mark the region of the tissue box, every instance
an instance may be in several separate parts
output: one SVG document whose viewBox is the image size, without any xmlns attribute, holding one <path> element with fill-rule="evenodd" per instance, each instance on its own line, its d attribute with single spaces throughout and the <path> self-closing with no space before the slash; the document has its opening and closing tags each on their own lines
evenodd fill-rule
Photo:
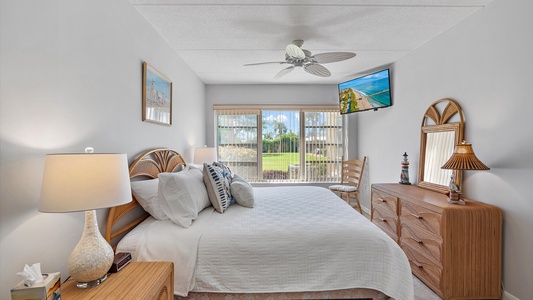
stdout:
<svg viewBox="0 0 533 300">
<path fill-rule="evenodd" d="M 28 287 L 24 285 L 24 280 L 11 289 L 11 300 L 58 300 L 61 298 L 60 287 L 60 272 L 53 273 L 44 274 L 42 275 L 47 277 L 41 282 Z"/>
</svg>

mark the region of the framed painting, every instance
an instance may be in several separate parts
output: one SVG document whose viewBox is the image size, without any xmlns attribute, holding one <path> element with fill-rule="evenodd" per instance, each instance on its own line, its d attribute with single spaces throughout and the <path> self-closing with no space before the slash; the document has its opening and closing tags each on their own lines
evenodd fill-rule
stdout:
<svg viewBox="0 0 533 300">
<path fill-rule="evenodd" d="M 146 63 L 144 61 L 143 66 L 142 117 L 143 121 L 151 122 L 170 126 L 172 123 L 172 82 L 165 76 Z"/>
</svg>

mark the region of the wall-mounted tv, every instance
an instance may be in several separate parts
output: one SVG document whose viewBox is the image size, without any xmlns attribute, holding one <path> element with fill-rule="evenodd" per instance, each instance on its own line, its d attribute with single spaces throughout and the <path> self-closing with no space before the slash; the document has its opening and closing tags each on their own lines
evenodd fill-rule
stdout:
<svg viewBox="0 0 533 300">
<path fill-rule="evenodd" d="M 369 110 L 376 110 L 380 108 L 392 106 L 390 83 L 390 78 L 389 69 L 379 71 L 338 84 L 340 110 L 341 114 L 346 114 Z"/>
</svg>

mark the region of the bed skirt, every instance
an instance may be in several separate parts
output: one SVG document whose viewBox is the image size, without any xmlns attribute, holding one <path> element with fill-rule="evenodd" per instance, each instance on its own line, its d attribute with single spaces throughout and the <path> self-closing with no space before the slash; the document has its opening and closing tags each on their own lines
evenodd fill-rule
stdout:
<svg viewBox="0 0 533 300">
<path fill-rule="evenodd" d="M 350 299 L 381 300 L 392 299 L 378 290 L 359 288 L 355 288 L 353 289 L 349 289 L 328 291 L 308 292 L 292 292 L 270 293 L 220 293 L 198 292 L 189 292 L 188 297 L 183 297 L 175 295 L 174 299 L 177 300 L 253 300 L 261 300 L 265 299 L 272 300 L 303 299 Z"/>
</svg>

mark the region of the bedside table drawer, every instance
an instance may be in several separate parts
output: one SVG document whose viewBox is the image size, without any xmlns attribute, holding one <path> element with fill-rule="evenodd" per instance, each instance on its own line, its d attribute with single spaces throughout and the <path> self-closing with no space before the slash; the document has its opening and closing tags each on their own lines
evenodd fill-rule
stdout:
<svg viewBox="0 0 533 300">
<path fill-rule="evenodd" d="M 148 299 L 161 300 L 173 300 L 174 296 L 173 283 L 173 267 L 171 264 L 167 269 L 166 267 L 162 273 L 156 270 L 151 271 L 151 273 L 148 269 L 145 273 L 145 276 L 153 277 L 154 283 L 151 289 L 148 293 Z"/>
<path fill-rule="evenodd" d="M 110 274 L 106 280 L 97 287 L 86 289 L 78 289 L 74 280 L 69 280 L 61 286 L 61 295 L 63 300 L 71 300 L 117 299 L 130 300 L 128 299 L 142 300 L 152 300 L 156 299 L 165 300 L 174 300 L 174 268 L 172 262 L 131 262 L 119 272 Z"/>
</svg>

